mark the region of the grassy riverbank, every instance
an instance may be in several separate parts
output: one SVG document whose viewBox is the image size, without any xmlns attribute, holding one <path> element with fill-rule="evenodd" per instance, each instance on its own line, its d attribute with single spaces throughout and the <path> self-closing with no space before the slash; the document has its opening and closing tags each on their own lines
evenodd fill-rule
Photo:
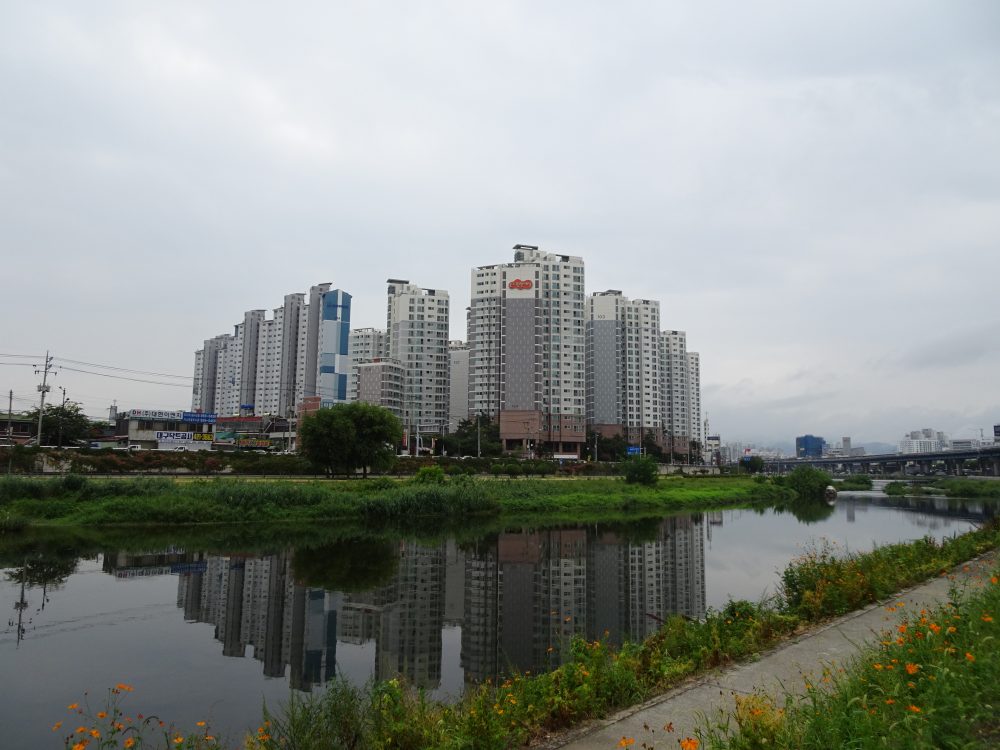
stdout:
<svg viewBox="0 0 1000 750">
<path fill-rule="evenodd" d="M 883 491 L 890 496 L 944 496 L 952 498 L 1000 498 L 1000 481 L 967 479 L 963 478 L 953 478 L 949 479 L 939 479 L 929 484 L 897 481 L 888 483 Z"/>
<path fill-rule="evenodd" d="M 536 675 L 516 674 L 500 682 L 479 685 L 455 705 L 432 702 L 395 679 L 360 689 L 336 680 L 319 696 L 293 697 L 288 705 L 265 712 L 258 728 L 244 739 L 221 743 L 206 726 L 191 734 L 169 732 L 168 740 L 184 747 L 239 747 L 275 750 L 282 748 L 434 748 L 491 750 L 521 746 L 529 740 L 632 705 L 661 692 L 690 675 L 762 652 L 802 627 L 868 603 L 1000 545 L 1000 530 L 994 525 L 938 543 L 926 540 L 885 546 L 870 553 L 838 556 L 822 549 L 793 560 L 782 574 L 782 593 L 764 603 L 732 602 L 720 611 L 710 611 L 702 622 L 675 616 L 666 621 L 659 632 L 642 643 L 614 649 L 603 641 L 571 640 L 569 661 L 550 673 Z M 89 726 L 74 717 L 72 722 L 120 741 L 128 736 L 97 714 L 86 716 Z"/>
<path fill-rule="evenodd" d="M 995 707 L 1000 699 L 1000 650 L 996 646 L 1000 616 L 1000 587 L 996 572 L 973 583 L 971 592 L 954 592 L 952 602 L 933 611 L 909 612 L 897 605 L 888 608 L 905 613 L 896 627 L 883 633 L 880 645 L 866 650 L 847 671 L 828 671 L 821 686 L 809 686 L 804 697 L 776 701 L 761 694 L 738 698 L 736 710 L 728 723 L 709 725 L 704 735 L 705 747 L 714 750 L 749 750 L 757 748 L 801 749 L 906 747 L 914 749 L 963 748 L 994 748 L 1000 745 L 1000 726 Z"/>
<path fill-rule="evenodd" d="M 387 479 L 297 482 L 220 479 L 178 481 L 165 478 L 98 480 L 72 475 L 50 479 L 12 477 L 0 480 L 0 529 L 16 530 L 30 524 L 85 526 L 127 524 L 265 523 L 279 521 L 306 523 L 328 520 L 354 519 L 369 523 L 418 518 L 467 518 L 540 513 L 578 518 L 580 513 L 663 511 L 695 506 L 764 504 L 787 501 L 795 496 L 789 488 L 742 478 L 716 477 L 693 478 L 681 477 L 662 478 L 652 487 L 628 484 L 619 479 L 555 480 L 497 480 L 460 477 L 437 481 Z"/>
</svg>

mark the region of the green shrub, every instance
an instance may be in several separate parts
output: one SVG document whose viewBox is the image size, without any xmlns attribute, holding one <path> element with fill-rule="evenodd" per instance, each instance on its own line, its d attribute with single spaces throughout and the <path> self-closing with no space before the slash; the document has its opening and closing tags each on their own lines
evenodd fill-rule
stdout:
<svg viewBox="0 0 1000 750">
<path fill-rule="evenodd" d="M 640 455 L 642 456 L 634 456 L 624 461 L 620 464 L 622 473 L 627 483 L 651 486 L 657 484 L 659 471 L 657 462 L 650 456 Z"/>
<path fill-rule="evenodd" d="M 807 500 L 823 500 L 825 490 L 831 483 L 831 477 L 825 472 L 810 466 L 799 466 L 785 478 L 785 484 L 796 492 L 800 499 Z"/>
<path fill-rule="evenodd" d="M 412 480 L 416 484 L 441 484 L 445 483 L 446 479 L 445 471 L 439 466 L 426 466 L 417 470 Z"/>
</svg>

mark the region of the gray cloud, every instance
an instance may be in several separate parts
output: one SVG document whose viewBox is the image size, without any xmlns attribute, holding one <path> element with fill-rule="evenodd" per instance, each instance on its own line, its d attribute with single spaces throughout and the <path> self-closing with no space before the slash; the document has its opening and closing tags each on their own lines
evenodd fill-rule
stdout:
<svg viewBox="0 0 1000 750">
<path fill-rule="evenodd" d="M 0 214 L 7 304 L 24 319 L 0 324 L 3 352 L 34 353 L 50 348 L 66 357 L 187 374 L 201 339 L 228 330 L 246 309 L 278 306 L 283 294 L 328 280 L 354 293 L 358 325 L 384 324 L 384 281 L 389 275 L 451 290 L 454 337 L 463 337 L 470 266 L 506 260 L 514 242 L 529 242 L 586 257 L 588 291 L 611 288 L 662 300 L 664 326 L 688 330 L 690 347 L 701 352 L 706 410 L 723 436 L 776 441 L 809 431 L 891 440 L 916 425 L 959 430 L 981 421 L 998 402 L 995 380 L 996 280 L 1000 274 L 1000 7 L 990 1 L 954 3 L 638 4 L 373 5 L 304 3 L 283 14 L 256 4 L 22 4 L 6 9 L 0 44 Z M 58 378 L 97 414 L 115 398 L 123 405 L 176 408 L 188 399 L 184 392 L 64 372 Z M 20 368 L 2 368 L 17 395 L 34 398 L 34 378 Z"/>
</svg>

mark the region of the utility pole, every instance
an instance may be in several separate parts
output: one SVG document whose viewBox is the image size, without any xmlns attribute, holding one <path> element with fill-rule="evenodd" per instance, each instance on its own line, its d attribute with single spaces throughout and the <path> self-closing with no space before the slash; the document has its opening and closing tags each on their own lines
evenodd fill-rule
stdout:
<svg viewBox="0 0 1000 750">
<path fill-rule="evenodd" d="M 58 447 L 62 449 L 63 428 L 63 424 L 65 415 L 66 395 L 66 390 L 64 387 L 60 387 L 63 396 L 62 400 L 61 409 L 59 420 L 58 439 Z"/>
<path fill-rule="evenodd" d="M 52 358 L 46 350 L 44 364 L 41 369 L 36 368 L 35 373 L 43 373 L 43 381 L 37 388 L 40 394 L 40 401 L 38 421 L 37 440 L 37 446 L 42 446 L 42 431 L 45 395 L 52 388 L 47 383 L 47 376 L 52 366 Z"/>
<path fill-rule="evenodd" d="M 10 389 L 9 394 L 8 419 L 7 425 L 8 447 L 8 462 L 7 473 L 9 476 L 12 472 L 13 444 L 12 421 L 12 405 L 13 391 Z"/>
</svg>

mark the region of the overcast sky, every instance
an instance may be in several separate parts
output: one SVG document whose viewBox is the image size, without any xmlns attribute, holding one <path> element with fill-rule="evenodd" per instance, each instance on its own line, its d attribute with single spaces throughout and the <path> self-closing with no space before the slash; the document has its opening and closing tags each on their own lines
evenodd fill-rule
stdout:
<svg viewBox="0 0 1000 750">
<path fill-rule="evenodd" d="M 0 25 L 0 247 L 4 259 L 0 354 L 38 355 L 37 360 L 0 357 L 0 385 L 15 394 L 15 409 L 31 406 L 39 378 L 22 363 L 38 362 L 47 348 L 62 366 L 51 382 L 98 416 L 116 399 L 120 408 L 189 408 L 190 389 L 132 382 L 68 370 L 68 360 L 188 376 L 203 339 L 230 331 L 245 310 L 280 306 L 283 295 L 327 281 L 354 294 L 353 326 L 385 326 L 385 279 L 404 278 L 452 294 L 451 338 L 464 338 L 470 268 L 510 260 L 515 243 L 585 257 L 587 293 L 618 288 L 631 297 L 661 300 L 664 327 L 687 330 L 690 350 L 700 351 L 704 412 L 724 439 L 784 443 L 805 432 L 856 441 L 898 441 L 904 431 L 931 426 L 957 437 L 977 436 L 1000 421 L 1000 2 L 4 3 Z"/>
</svg>

